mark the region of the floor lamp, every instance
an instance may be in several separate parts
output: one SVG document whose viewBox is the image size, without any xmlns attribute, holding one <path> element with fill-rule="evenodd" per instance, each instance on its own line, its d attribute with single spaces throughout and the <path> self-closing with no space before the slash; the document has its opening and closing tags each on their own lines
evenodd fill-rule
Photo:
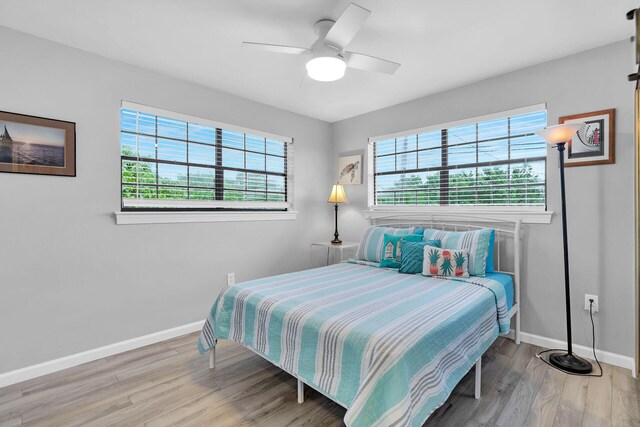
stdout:
<svg viewBox="0 0 640 427">
<path fill-rule="evenodd" d="M 549 357 L 549 362 L 555 367 L 573 374 L 587 374 L 592 371 L 592 367 L 591 363 L 575 355 L 572 350 L 571 312 L 570 299 L 569 265 L 568 252 L 567 229 L 565 184 L 564 169 L 564 157 L 565 145 L 572 140 L 577 131 L 581 128 L 582 124 L 562 124 L 548 127 L 535 133 L 545 139 L 547 143 L 558 149 L 559 158 L 560 180 L 561 190 L 562 222 L 563 240 L 564 264 L 565 293 L 566 305 L 567 340 L 568 348 L 566 352 L 563 351 L 551 353 Z"/>
</svg>

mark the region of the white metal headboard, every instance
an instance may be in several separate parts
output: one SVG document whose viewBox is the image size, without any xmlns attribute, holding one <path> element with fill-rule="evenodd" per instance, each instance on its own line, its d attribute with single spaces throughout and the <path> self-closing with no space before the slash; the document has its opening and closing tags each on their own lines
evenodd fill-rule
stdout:
<svg viewBox="0 0 640 427">
<path fill-rule="evenodd" d="M 477 217 L 473 217 L 473 223 L 464 222 L 463 217 L 457 215 L 455 219 L 450 218 L 445 218 L 432 216 L 426 219 L 416 219 L 415 213 L 409 218 L 403 218 L 398 216 L 370 219 L 371 225 L 393 227 L 404 227 L 411 226 L 441 230 L 454 231 L 474 230 L 486 228 L 491 228 L 495 230 L 495 238 L 494 263 L 496 271 L 508 274 L 515 276 L 520 267 L 521 221 L 512 221 L 489 219 L 481 219 Z M 504 251 L 512 251 L 513 255 L 513 261 L 511 265 L 505 265 L 507 262 L 502 255 Z M 393 219 L 391 222 L 386 221 Z"/>
<path fill-rule="evenodd" d="M 511 317 L 516 316 L 515 335 L 516 344 L 520 344 L 520 314 L 521 256 L 521 220 L 510 221 L 492 218 L 482 218 L 477 216 L 455 215 L 456 216 L 429 215 L 425 218 L 413 213 L 405 216 L 396 214 L 385 217 L 369 218 L 371 225 L 393 227 L 413 226 L 423 228 L 429 228 L 438 230 L 455 231 L 475 230 L 486 228 L 491 228 L 495 230 L 494 256 L 494 271 L 509 274 L 513 277 L 514 287 L 514 302 L 510 313 Z M 511 266 L 503 264 L 508 262 L 505 255 L 509 252 L 513 253 Z"/>
</svg>

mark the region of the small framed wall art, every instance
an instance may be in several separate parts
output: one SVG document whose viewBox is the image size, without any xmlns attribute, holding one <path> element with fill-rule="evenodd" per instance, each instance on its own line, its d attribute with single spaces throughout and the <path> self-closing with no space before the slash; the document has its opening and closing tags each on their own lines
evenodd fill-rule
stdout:
<svg viewBox="0 0 640 427">
<path fill-rule="evenodd" d="M 559 123 L 585 123 L 578 131 L 566 150 L 565 167 L 578 166 L 583 166 L 615 163 L 615 109 L 609 109 L 574 115 L 561 117 L 560 116 Z"/>
<path fill-rule="evenodd" d="M 76 169 L 75 146 L 76 142 L 75 129 L 75 123 L 70 122 L 6 112 L 0 112 L 0 172 L 66 176 L 76 176 Z"/>
<path fill-rule="evenodd" d="M 339 157 L 338 168 L 338 183 L 344 185 L 358 185 L 362 183 L 362 155 L 354 155 L 350 156 Z"/>
</svg>

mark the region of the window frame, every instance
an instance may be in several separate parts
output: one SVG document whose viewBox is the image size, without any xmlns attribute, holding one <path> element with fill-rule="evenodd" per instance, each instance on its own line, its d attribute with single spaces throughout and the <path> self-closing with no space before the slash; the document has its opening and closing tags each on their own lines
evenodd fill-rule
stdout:
<svg viewBox="0 0 640 427">
<path fill-rule="evenodd" d="M 119 185 L 120 211 L 115 212 L 116 224 L 236 221 L 296 219 L 298 212 L 294 210 L 293 199 L 293 167 L 294 159 L 293 138 L 198 117 L 122 100 L 119 111 L 118 147 L 120 166 L 120 180 Z M 164 199 L 124 198 L 123 189 L 128 183 L 123 182 L 123 161 L 145 161 L 142 157 L 122 155 L 121 141 L 122 127 L 120 115 L 123 108 L 151 115 L 209 127 L 216 130 L 216 140 L 214 145 L 216 152 L 216 159 L 213 165 L 205 165 L 213 170 L 217 181 L 225 170 L 240 170 L 233 167 L 220 168 L 221 144 L 221 130 L 241 133 L 262 138 L 276 140 L 284 143 L 284 155 L 279 157 L 284 158 L 284 173 L 264 171 L 255 172 L 266 176 L 275 175 L 284 177 L 284 191 L 285 201 L 251 201 L 179 199 Z M 199 165 L 180 161 L 165 161 L 158 159 L 156 153 L 156 168 L 159 163 L 177 164 L 196 167 Z M 216 181 L 213 190 L 218 195 L 225 190 Z M 246 158 L 246 152 L 252 152 L 245 147 L 241 150 Z M 251 173 L 251 169 L 246 169 L 246 163 L 245 168 L 240 172 Z M 159 187 L 157 180 L 152 186 Z M 265 148 L 265 159 L 267 155 Z"/>
<path fill-rule="evenodd" d="M 459 205 L 455 204 L 423 205 L 375 205 L 375 163 L 375 157 L 374 142 L 411 135 L 444 130 L 466 125 L 475 124 L 543 110 L 547 110 L 546 102 L 528 106 L 460 120 L 377 136 L 368 138 L 367 151 L 368 168 L 367 173 L 367 207 L 364 211 L 366 219 L 379 219 L 400 216 L 407 218 L 411 215 L 421 219 L 435 215 L 456 216 L 466 220 L 477 218 L 481 220 L 503 220 L 514 221 L 519 220 L 526 223 L 550 223 L 553 212 L 548 210 L 547 195 L 548 175 L 545 171 L 545 205 Z M 546 171 L 548 169 L 548 149 L 545 158 Z M 443 197 L 442 190 L 439 197 Z M 447 187 L 447 191 L 451 188 Z"/>
</svg>

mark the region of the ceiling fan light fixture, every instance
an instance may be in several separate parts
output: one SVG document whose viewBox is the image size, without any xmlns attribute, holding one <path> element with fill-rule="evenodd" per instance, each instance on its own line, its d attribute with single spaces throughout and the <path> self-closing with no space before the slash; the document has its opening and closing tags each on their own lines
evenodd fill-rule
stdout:
<svg viewBox="0 0 640 427">
<path fill-rule="evenodd" d="M 336 56 L 318 56 L 308 61 L 306 65 L 307 72 L 310 78 L 317 81 L 328 82 L 339 80 L 343 77 L 347 66 L 344 60 Z"/>
<path fill-rule="evenodd" d="M 313 80 L 323 82 L 329 82 L 341 79 L 344 75 L 347 67 L 358 70 L 371 71 L 388 74 L 393 74 L 401 64 L 360 53 L 344 50 L 360 30 L 364 22 L 372 12 L 354 3 L 350 3 L 337 20 L 323 19 L 316 22 L 313 26 L 317 39 L 309 48 L 252 42 L 243 42 L 242 46 L 263 51 L 295 55 L 308 55 L 310 59 L 306 63 L 307 75 Z"/>
</svg>

